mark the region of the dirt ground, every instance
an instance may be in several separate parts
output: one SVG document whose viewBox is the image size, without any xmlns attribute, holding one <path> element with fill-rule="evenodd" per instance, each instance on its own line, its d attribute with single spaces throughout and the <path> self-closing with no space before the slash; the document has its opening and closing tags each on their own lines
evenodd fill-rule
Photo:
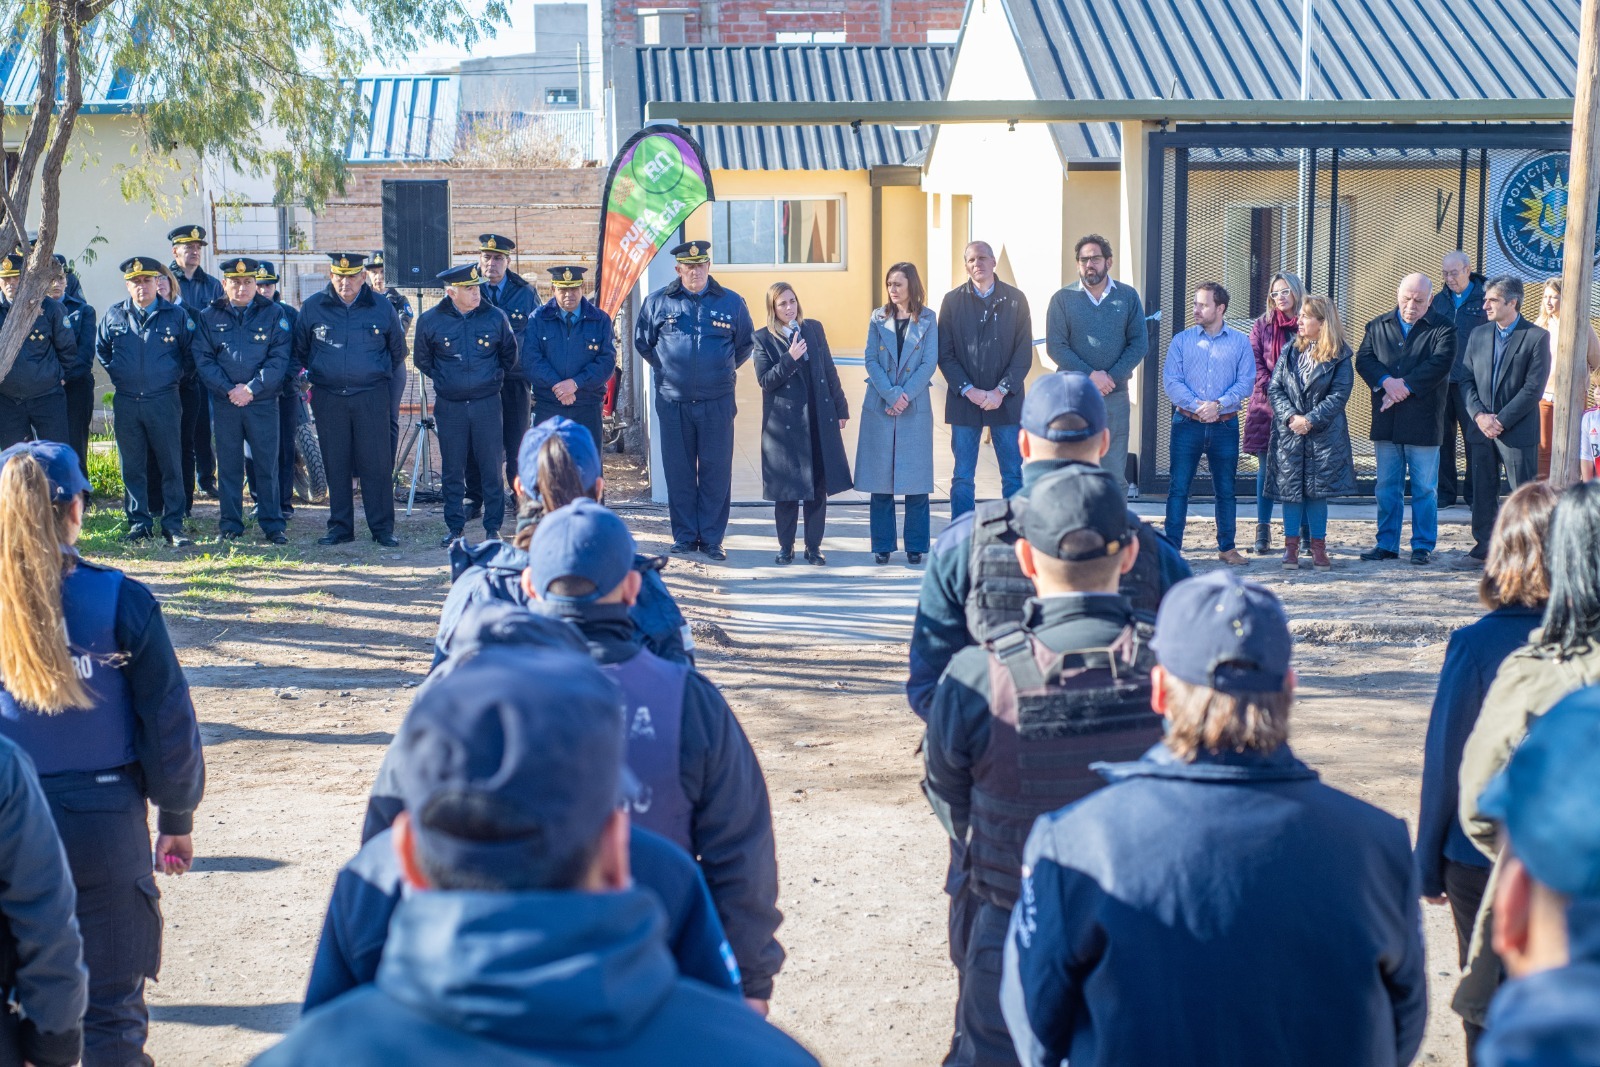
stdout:
<svg viewBox="0 0 1600 1067">
<path fill-rule="evenodd" d="M 437 513 L 401 520 L 399 550 L 364 542 L 329 549 L 313 546 L 326 515 L 297 510 L 290 551 L 245 547 L 220 555 L 206 543 L 186 553 L 157 548 L 105 553 L 160 595 L 192 686 L 207 748 L 209 785 L 195 823 L 196 870 L 162 882 L 167 928 L 162 980 L 150 987 L 151 1053 L 161 1063 L 240 1064 L 271 1043 L 294 1022 L 334 872 L 354 851 L 370 778 L 428 665 L 438 607 L 448 588 Z M 920 727 L 903 700 L 904 644 L 821 643 L 744 635 L 731 625 L 710 563 L 675 561 L 666 574 L 700 633 L 702 670 L 722 686 L 758 751 L 768 778 L 777 828 L 788 961 L 777 983 L 772 1017 L 832 1065 L 936 1063 L 946 1046 L 956 986 L 946 956 L 943 894 L 944 837 L 918 790 Z M 1296 622 L 1301 685 L 1293 745 L 1329 781 L 1414 822 L 1426 717 L 1449 629 L 1476 616 L 1473 577 L 1446 568 L 1359 564 L 1354 554 L 1369 543 L 1371 524 L 1335 523 L 1338 569 L 1326 576 L 1257 563 L 1251 573 L 1281 591 Z M 1455 975 L 1453 938 L 1445 908 L 1426 912 L 1434 1006 L 1420 1064 L 1460 1064 L 1460 1029 L 1447 1004 Z M 636 505 L 626 513 L 647 550 L 666 547 L 665 517 L 659 510 Z M 639 490 L 638 476 L 608 469 L 611 498 L 621 501 Z M 1191 521 L 1188 547 L 1195 554 L 1211 535 L 1209 522 Z M 1446 558 L 1466 547 L 1463 528 L 1446 528 Z M 215 505 L 197 506 L 197 526 L 214 532 Z"/>
</svg>

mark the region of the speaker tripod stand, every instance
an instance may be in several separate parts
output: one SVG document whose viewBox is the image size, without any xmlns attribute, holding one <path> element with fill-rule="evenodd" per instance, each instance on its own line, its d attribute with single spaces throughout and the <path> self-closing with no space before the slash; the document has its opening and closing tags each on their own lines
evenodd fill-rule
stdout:
<svg viewBox="0 0 1600 1067">
<path fill-rule="evenodd" d="M 413 512 L 419 485 L 431 478 L 430 445 L 429 433 L 436 428 L 436 421 L 430 413 L 426 392 L 426 378 L 419 374 L 418 379 L 420 408 L 419 417 L 410 427 L 399 451 L 401 457 L 410 457 L 410 479 L 405 514 L 409 518 Z M 406 460 L 401 458 L 400 471 L 405 469 Z"/>
</svg>

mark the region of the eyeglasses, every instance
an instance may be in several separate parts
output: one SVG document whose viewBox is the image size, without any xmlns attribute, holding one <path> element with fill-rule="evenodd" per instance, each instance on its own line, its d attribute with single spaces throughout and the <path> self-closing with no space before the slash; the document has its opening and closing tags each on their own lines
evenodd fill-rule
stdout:
<svg viewBox="0 0 1600 1067">
<path fill-rule="evenodd" d="M 1269 293 L 1269 297 L 1274 300 L 1289 297 L 1293 295 L 1291 290 L 1283 289 L 1285 290 L 1275 290 Z"/>
<path fill-rule="evenodd" d="M 1103 255 L 1097 255 L 1086 257 L 1077 257 L 1077 263 L 1085 265 L 1104 261 L 1108 258 Z"/>
</svg>

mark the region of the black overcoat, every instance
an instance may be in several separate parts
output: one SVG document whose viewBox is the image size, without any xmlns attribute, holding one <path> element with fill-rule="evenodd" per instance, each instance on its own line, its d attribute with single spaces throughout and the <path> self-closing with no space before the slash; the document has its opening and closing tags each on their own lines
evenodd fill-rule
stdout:
<svg viewBox="0 0 1600 1067">
<path fill-rule="evenodd" d="M 763 396 L 761 458 L 764 499 L 775 501 L 809 500 L 815 497 L 812 434 L 818 434 L 823 465 L 822 483 L 828 496 L 847 491 L 854 486 L 838 420 L 849 418 L 849 408 L 821 323 L 807 319 L 801 322 L 801 335 L 808 345 L 807 357 L 796 362 L 788 353 L 788 343 L 765 328 L 756 331 L 755 368 Z"/>
<path fill-rule="evenodd" d="M 1353 357 L 1346 346 L 1333 361 L 1315 365 L 1308 382 L 1302 383 L 1299 367 L 1310 356 L 1297 350 L 1293 339 L 1284 346 L 1267 389 L 1274 415 L 1266 495 L 1280 502 L 1305 502 L 1352 494 L 1356 487 L 1352 450 L 1345 411 L 1354 384 Z M 1290 416 L 1304 415 L 1312 425 L 1311 433 L 1298 435 L 1287 427 Z"/>
</svg>

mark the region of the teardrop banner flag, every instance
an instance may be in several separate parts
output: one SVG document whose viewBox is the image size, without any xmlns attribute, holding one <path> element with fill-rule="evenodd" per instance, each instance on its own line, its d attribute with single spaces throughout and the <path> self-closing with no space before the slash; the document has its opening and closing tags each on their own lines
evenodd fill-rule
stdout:
<svg viewBox="0 0 1600 1067">
<path fill-rule="evenodd" d="M 696 208 L 714 198 L 710 174 L 700 147 L 683 127 L 661 124 L 644 127 L 622 146 L 608 173 L 602 204 L 603 219 L 597 263 L 599 275 L 594 285 L 598 306 L 613 318 L 653 257 Z"/>
</svg>

